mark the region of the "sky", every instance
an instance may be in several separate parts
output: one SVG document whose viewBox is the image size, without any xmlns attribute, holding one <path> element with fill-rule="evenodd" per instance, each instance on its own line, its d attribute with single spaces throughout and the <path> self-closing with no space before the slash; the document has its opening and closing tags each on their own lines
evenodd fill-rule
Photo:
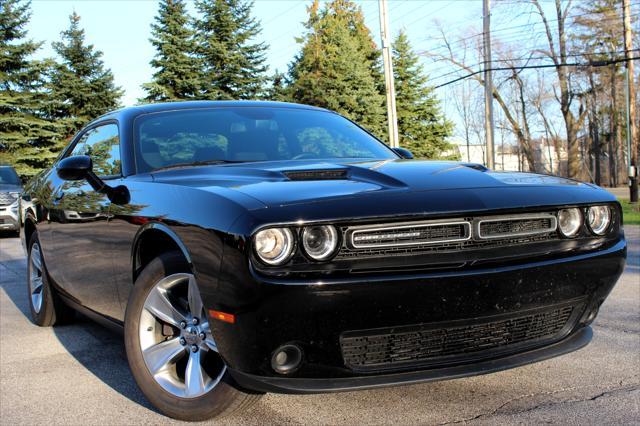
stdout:
<svg viewBox="0 0 640 426">
<path fill-rule="evenodd" d="M 28 29 L 30 38 L 45 42 L 38 57 L 54 56 L 51 44 L 69 24 L 68 17 L 74 10 L 81 18 L 81 26 L 85 29 L 87 41 L 103 52 L 104 63 L 113 71 L 117 84 L 125 89 L 124 105 L 133 105 L 143 94 L 141 85 L 150 80 L 153 70 L 148 64 L 155 52 L 149 41 L 150 26 L 158 9 L 158 2 L 153 0 L 126 1 L 122 0 L 99 1 L 91 0 L 70 0 L 66 1 L 34 0 L 32 4 L 32 17 Z M 482 14 L 481 1 L 389 0 L 389 10 L 391 35 L 403 28 L 407 31 L 417 50 L 429 48 L 429 34 L 433 28 L 432 19 L 436 17 L 452 27 L 474 25 L 481 25 Z M 302 33 L 307 14 L 306 9 L 312 0 L 256 0 L 252 14 L 262 23 L 262 38 L 269 46 L 267 59 L 271 71 L 278 70 L 285 72 L 288 64 L 300 48 L 294 38 Z M 366 22 L 371 30 L 376 42 L 380 44 L 378 9 L 378 0 L 357 1 L 362 6 Z"/>
<path fill-rule="evenodd" d="M 149 63 L 156 52 L 149 41 L 150 28 L 158 9 L 158 0 L 31 0 L 32 16 L 28 29 L 30 38 L 45 42 L 36 56 L 43 57 L 55 56 L 50 44 L 60 39 L 60 32 L 69 26 L 68 16 L 74 11 L 81 16 L 80 22 L 86 33 L 86 40 L 102 52 L 105 65 L 113 71 L 117 85 L 126 91 L 121 103 L 125 106 L 133 105 L 145 94 L 140 85 L 150 81 L 153 71 Z M 405 30 L 415 51 L 420 52 L 428 51 L 445 52 L 436 21 L 451 40 L 461 37 L 469 41 L 480 41 L 482 28 L 482 0 L 388 0 L 390 32 L 394 36 L 401 30 Z M 286 73 L 289 63 L 300 48 L 294 38 L 303 34 L 303 23 L 307 18 L 307 8 L 313 0 L 254 0 L 253 16 L 262 24 L 262 34 L 259 40 L 268 43 L 267 61 L 271 74 L 276 70 Z M 544 31 L 538 16 L 523 12 L 521 0 L 493 0 L 490 31 L 495 36 L 491 44 L 499 45 L 497 39 L 530 52 L 545 47 Z M 441 101 L 445 116 L 454 121 L 458 138 L 462 135 L 461 123 L 456 107 L 459 97 L 457 90 L 464 84 L 480 99 L 482 95 L 482 87 L 473 81 L 461 82 L 437 89 L 436 94 Z M 436 61 L 421 55 L 423 70 L 428 74 L 432 85 L 442 84 L 464 74 L 442 61 Z M 378 12 L 378 0 L 356 0 L 363 10 L 365 22 L 371 31 L 375 42 L 380 46 L 380 28 Z M 540 0 L 553 25 L 554 0 Z M 500 109 L 495 105 L 497 130 L 505 133 L 505 127 L 500 125 Z M 640 15 L 640 1 L 632 0 L 632 15 Z M 586 5 L 590 0 L 574 0 L 573 5 Z M 475 69 L 481 67 L 477 60 L 469 59 Z M 187 7 L 194 12 L 193 3 L 189 2 Z M 483 132 L 476 132 L 479 143 Z M 481 104 L 474 114 L 481 114 Z M 462 45 L 454 43 L 456 49 Z"/>
</svg>

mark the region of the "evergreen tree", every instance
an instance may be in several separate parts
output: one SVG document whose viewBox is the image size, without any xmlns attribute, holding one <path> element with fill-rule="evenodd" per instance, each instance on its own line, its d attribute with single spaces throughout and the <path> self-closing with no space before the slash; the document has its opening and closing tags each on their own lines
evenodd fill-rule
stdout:
<svg viewBox="0 0 640 426">
<path fill-rule="evenodd" d="M 151 41 L 157 52 L 150 64 L 157 70 L 154 74 L 152 82 L 142 85 L 147 94 L 143 100 L 149 102 L 182 100 L 197 98 L 199 94 L 199 75 L 201 67 L 195 57 L 196 45 L 194 39 L 195 32 L 189 25 L 189 17 L 183 0 L 161 0 L 158 15 L 151 27 L 152 35 Z"/>
<path fill-rule="evenodd" d="M 3 161 L 9 161 L 22 177 L 28 177 L 47 165 L 55 155 L 58 126 L 44 117 L 40 109 L 46 102 L 47 97 L 43 90 L 43 73 L 48 65 L 46 61 L 36 61 L 29 58 L 40 48 L 41 44 L 27 39 L 25 27 L 30 19 L 29 3 L 16 0 L 5 0 L 0 3 L 0 149 Z"/>
<path fill-rule="evenodd" d="M 427 78 L 420 66 L 418 57 L 412 50 L 407 37 L 402 30 L 394 41 L 392 46 L 399 136 L 401 146 L 411 150 L 416 158 L 422 158 L 431 159 L 440 158 L 448 151 L 452 151 L 453 146 L 445 140 L 451 134 L 453 127 L 452 123 L 446 120 L 441 112 L 439 102 L 434 93 L 433 88 L 427 84 Z"/>
<path fill-rule="evenodd" d="M 202 81 L 202 96 L 206 99 L 254 99 L 262 93 L 266 78 L 265 54 L 267 47 L 265 43 L 257 43 L 253 40 L 262 32 L 260 26 L 251 15 L 253 3 L 242 0 L 196 0 L 196 8 L 201 16 L 195 22 L 198 44 L 198 55 L 203 64 Z"/>
<path fill-rule="evenodd" d="M 386 123 L 384 107 L 384 97 L 381 91 L 378 54 L 369 30 L 365 27 L 363 15 L 359 6 L 348 0 L 334 0 L 326 4 L 322 11 L 319 10 L 319 2 L 315 0 L 309 10 L 310 15 L 306 25 L 306 34 L 299 40 L 303 45 L 301 50 L 291 65 L 289 70 L 290 90 L 292 99 L 299 102 L 327 108 L 338 112 L 355 121 L 383 140 L 386 140 Z"/>
<path fill-rule="evenodd" d="M 275 101 L 286 102 L 290 101 L 290 98 L 288 88 L 286 84 L 286 75 L 282 73 L 276 71 L 271 78 L 271 84 L 269 88 L 265 92 L 264 97 L 266 100 Z"/>
<path fill-rule="evenodd" d="M 71 136 L 89 121 L 105 113 L 118 107 L 123 91 L 114 84 L 114 78 L 112 72 L 104 66 L 102 59 L 102 52 L 95 49 L 93 45 L 85 43 L 85 32 L 79 25 L 80 17 L 74 12 L 70 17 L 70 27 L 61 33 L 62 41 L 53 43 L 53 48 L 62 60 L 52 69 L 49 86 L 54 104 L 50 112 L 51 116 L 65 124 L 65 137 Z"/>
</svg>

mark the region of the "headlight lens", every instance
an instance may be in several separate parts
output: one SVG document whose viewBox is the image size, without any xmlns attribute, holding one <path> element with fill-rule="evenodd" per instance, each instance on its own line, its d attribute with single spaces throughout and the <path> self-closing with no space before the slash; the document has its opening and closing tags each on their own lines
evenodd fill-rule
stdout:
<svg viewBox="0 0 640 426">
<path fill-rule="evenodd" d="M 567 209 L 563 209 L 559 211 L 558 216 L 559 228 L 563 235 L 567 237 L 571 237 L 576 235 L 582 225 L 582 214 L 578 208 L 571 208 Z"/>
<path fill-rule="evenodd" d="M 258 232 L 254 237 L 254 246 L 257 256 L 264 262 L 271 265 L 278 265 L 287 261 L 292 253 L 294 246 L 293 234 L 288 228 L 269 228 Z"/>
<path fill-rule="evenodd" d="M 594 234 L 599 235 L 604 235 L 608 228 L 611 221 L 611 216 L 610 209 L 606 206 L 593 206 L 588 209 L 588 223 L 589 227 Z"/>
<path fill-rule="evenodd" d="M 302 235 L 302 243 L 304 250 L 308 256 L 315 260 L 324 260 L 330 257 L 336 250 L 338 243 L 338 234 L 334 226 L 328 225 L 322 226 L 312 226 L 304 228 Z"/>
</svg>

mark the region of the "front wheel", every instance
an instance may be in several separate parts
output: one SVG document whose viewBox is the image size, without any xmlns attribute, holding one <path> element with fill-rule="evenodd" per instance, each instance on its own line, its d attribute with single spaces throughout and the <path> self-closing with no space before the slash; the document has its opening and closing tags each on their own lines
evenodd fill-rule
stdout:
<svg viewBox="0 0 640 426">
<path fill-rule="evenodd" d="M 260 394 L 249 393 L 234 386 L 212 336 L 197 284 L 182 256 L 177 252 L 155 258 L 142 272 L 136 282 L 129 299 L 125 317 L 125 343 L 127 356 L 134 378 L 145 395 L 161 412 L 173 418 L 190 421 L 203 420 L 245 409 L 259 398 Z"/>
<path fill-rule="evenodd" d="M 62 302 L 50 282 L 37 232 L 34 232 L 28 243 L 27 270 L 27 286 L 29 298 L 29 304 L 32 320 L 39 326 L 46 327 L 69 322 L 74 318 L 74 310 Z"/>
</svg>

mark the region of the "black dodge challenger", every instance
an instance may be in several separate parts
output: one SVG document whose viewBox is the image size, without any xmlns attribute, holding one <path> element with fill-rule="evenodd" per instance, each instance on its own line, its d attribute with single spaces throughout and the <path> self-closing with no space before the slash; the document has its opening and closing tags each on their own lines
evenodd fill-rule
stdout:
<svg viewBox="0 0 640 426">
<path fill-rule="evenodd" d="M 564 354 L 586 345 L 593 334 L 589 326 L 623 270 L 626 254 L 620 206 L 608 192 L 591 185 L 557 177 L 525 173 L 494 172 L 476 164 L 413 160 L 408 150 L 390 149 L 354 123 L 330 111 L 301 105 L 261 102 L 184 102 L 131 107 L 101 116 L 77 134 L 52 167 L 29 182 L 21 198 L 22 239 L 28 254 L 28 289 L 32 317 L 38 325 L 49 326 L 72 319 L 75 310 L 124 331 L 126 351 L 133 376 L 148 399 L 162 412 L 179 419 L 196 420 L 244 409 L 265 392 L 306 393 L 352 390 L 461 377 L 501 370 Z"/>
</svg>

